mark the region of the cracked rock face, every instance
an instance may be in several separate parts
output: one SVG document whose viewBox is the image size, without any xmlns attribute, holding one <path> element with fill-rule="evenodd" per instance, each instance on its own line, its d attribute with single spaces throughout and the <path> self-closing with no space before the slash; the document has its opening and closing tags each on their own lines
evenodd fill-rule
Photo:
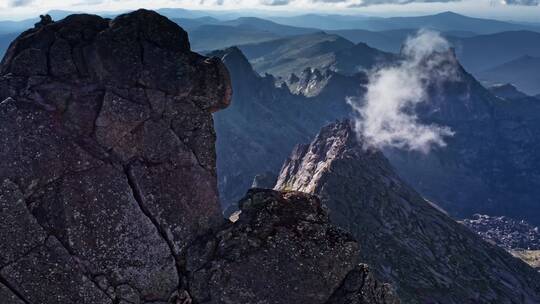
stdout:
<svg viewBox="0 0 540 304">
<path fill-rule="evenodd" d="M 168 302 L 178 294 L 184 265 L 182 259 L 187 247 L 197 236 L 223 223 L 217 196 L 215 152 L 212 113 L 228 105 L 231 93 L 227 71 L 219 60 L 206 58 L 190 51 L 187 34 L 174 23 L 154 12 L 140 10 L 111 20 L 91 15 L 72 15 L 59 22 L 44 22 L 25 32 L 13 42 L 0 66 L 0 225 L 0 295 L 10 303 L 125 303 Z"/>
<path fill-rule="evenodd" d="M 368 264 L 377 278 L 394 286 L 401 300 L 407 303 L 540 303 L 540 277 L 536 271 L 500 248 L 489 244 L 425 200 L 415 191 L 400 179 L 381 152 L 364 146 L 363 142 L 353 130 L 349 122 L 331 124 L 323 128 L 311 144 L 298 146 L 283 166 L 275 189 L 301 191 L 317 195 L 330 210 L 331 220 L 360 240 L 359 256 L 361 261 Z"/>
<path fill-rule="evenodd" d="M 359 265 L 357 256 L 358 244 L 349 234 L 331 224 L 325 208 L 316 197 L 298 192 L 281 192 L 270 190 L 252 189 L 240 203 L 241 214 L 236 222 L 225 225 L 219 232 L 202 239 L 189 250 L 187 257 L 187 268 L 189 272 L 190 292 L 196 303 L 343 303 L 354 304 L 371 303 L 390 304 L 399 303 L 388 286 L 377 282 L 371 277 L 366 267 Z"/>
</svg>

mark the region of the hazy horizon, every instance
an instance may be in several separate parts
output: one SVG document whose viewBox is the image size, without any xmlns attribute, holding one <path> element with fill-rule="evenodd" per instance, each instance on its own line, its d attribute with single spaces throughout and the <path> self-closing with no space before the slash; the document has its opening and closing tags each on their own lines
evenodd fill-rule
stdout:
<svg viewBox="0 0 540 304">
<path fill-rule="evenodd" d="M 359 15 L 381 17 L 430 15 L 448 11 L 474 17 L 523 22 L 538 22 L 540 14 L 539 0 L 423 0 L 209 0 L 191 1 L 177 0 L 140 1 L 126 0 L 68 0 L 64 1 L 54 0 L 0 0 L 0 20 L 20 20 L 34 17 L 52 10 L 59 10 L 94 13 L 115 13 L 133 10 L 139 8 L 156 9 L 165 8 L 180 8 L 184 9 L 209 11 L 216 14 L 267 16 L 272 15 L 299 15 L 311 13 Z"/>
</svg>

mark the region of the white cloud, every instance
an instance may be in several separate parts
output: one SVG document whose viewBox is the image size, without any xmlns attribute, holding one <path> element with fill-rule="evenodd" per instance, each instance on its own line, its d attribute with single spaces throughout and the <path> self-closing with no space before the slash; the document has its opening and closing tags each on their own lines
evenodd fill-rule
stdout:
<svg viewBox="0 0 540 304">
<path fill-rule="evenodd" d="M 457 79 L 456 64 L 443 64 L 448 58 L 449 43 L 436 32 L 422 30 L 415 37 L 409 38 L 405 44 L 402 52 L 403 58 L 399 63 L 374 70 L 370 75 L 364 100 L 358 100 L 350 99 L 349 102 L 358 115 L 355 125 L 358 133 L 362 135 L 368 144 L 379 148 L 390 147 L 418 151 L 426 153 L 435 146 L 446 146 L 445 137 L 452 136 L 453 132 L 448 127 L 431 124 L 422 124 L 415 113 L 416 107 L 422 103 L 430 102 L 427 91 L 428 87 L 444 81 Z"/>
</svg>

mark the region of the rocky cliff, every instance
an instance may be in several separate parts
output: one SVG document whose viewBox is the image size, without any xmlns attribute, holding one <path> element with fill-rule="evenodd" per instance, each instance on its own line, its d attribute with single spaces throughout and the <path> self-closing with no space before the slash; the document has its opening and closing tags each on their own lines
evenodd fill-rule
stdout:
<svg viewBox="0 0 540 304">
<path fill-rule="evenodd" d="M 295 303 L 399 304 L 399 302 L 389 285 L 377 282 L 366 266 L 358 264 L 358 245 L 351 235 L 330 224 L 327 210 L 315 196 L 297 192 L 282 192 L 259 189 L 252 189 L 239 203 L 241 213 L 238 221 L 226 225 L 217 233 L 202 239 L 188 250 L 187 261 L 191 294 L 198 303 Z"/>
<path fill-rule="evenodd" d="M 275 189 L 302 191 L 317 195 L 329 207 L 332 220 L 361 241 L 360 259 L 371 266 L 376 277 L 395 286 L 400 297 L 406 303 L 538 303 L 540 296 L 539 276 L 535 271 L 500 248 L 485 242 L 478 236 L 450 218 L 428 202 L 399 178 L 381 152 L 365 147 L 348 122 L 333 124 L 322 129 L 311 144 L 298 146 L 284 165 Z"/>
<path fill-rule="evenodd" d="M 143 10 L 111 20 L 89 15 L 73 15 L 59 22 L 44 22 L 25 32 L 12 43 L 0 67 L 0 152 L 0 173 L 3 223 L 0 230 L 2 243 L 1 278 L 28 303 L 106 303 L 116 299 L 130 301 L 166 301 L 178 290 L 182 273 L 177 259 L 199 233 L 222 223 L 217 190 L 213 123 L 211 113 L 228 105 L 231 93 L 227 70 L 218 60 L 206 58 L 190 51 L 187 34 L 175 24 L 153 12 Z"/>
<path fill-rule="evenodd" d="M 251 192 L 241 204 L 243 212 L 236 224 L 224 222 L 218 202 L 214 129 L 212 113 L 227 106 L 231 98 L 231 87 L 227 71 L 218 58 L 207 58 L 191 52 L 187 35 L 179 26 L 154 12 L 139 10 L 110 20 L 90 15 L 73 15 L 56 23 L 47 17 L 13 41 L 0 67 L 0 295 L 3 303 L 90 303 L 95 304 L 176 303 L 255 303 L 344 303 L 394 303 L 398 301 L 387 286 L 376 282 L 365 267 L 358 265 L 357 244 L 348 234 L 330 224 L 324 209 L 316 198 L 296 193 Z"/>
<path fill-rule="evenodd" d="M 292 73 L 285 82 L 292 93 L 309 97 L 318 97 L 318 99 L 326 99 L 330 100 L 338 96 L 358 96 L 364 92 L 362 85 L 367 84 L 368 79 L 366 74 L 361 72 L 351 75 L 344 75 L 330 70 L 326 70 L 322 72 L 317 69 L 311 68 L 307 68 L 298 75 Z M 333 102 L 334 104 L 339 105 L 339 102 Z"/>
</svg>

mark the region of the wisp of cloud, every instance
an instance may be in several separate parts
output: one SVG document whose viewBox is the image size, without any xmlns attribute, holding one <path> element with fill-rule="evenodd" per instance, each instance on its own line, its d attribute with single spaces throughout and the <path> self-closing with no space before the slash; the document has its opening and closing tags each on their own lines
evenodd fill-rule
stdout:
<svg viewBox="0 0 540 304">
<path fill-rule="evenodd" d="M 453 65 L 445 65 L 440 63 L 448 57 L 440 55 L 447 52 L 450 47 L 449 43 L 437 33 L 432 31 L 420 30 L 415 37 L 410 37 L 405 43 L 402 50 L 403 59 L 394 65 L 382 67 L 374 70 L 370 73 L 366 94 L 363 100 L 349 99 L 349 103 L 358 115 L 355 123 L 358 133 L 362 135 L 367 144 L 378 148 L 393 147 L 427 153 L 435 146 L 446 146 L 445 137 L 454 135 L 453 131 L 448 127 L 431 124 L 422 124 L 415 113 L 415 108 L 421 103 L 430 101 L 427 92 L 428 87 L 443 81 L 456 78 L 457 72 Z"/>
</svg>

